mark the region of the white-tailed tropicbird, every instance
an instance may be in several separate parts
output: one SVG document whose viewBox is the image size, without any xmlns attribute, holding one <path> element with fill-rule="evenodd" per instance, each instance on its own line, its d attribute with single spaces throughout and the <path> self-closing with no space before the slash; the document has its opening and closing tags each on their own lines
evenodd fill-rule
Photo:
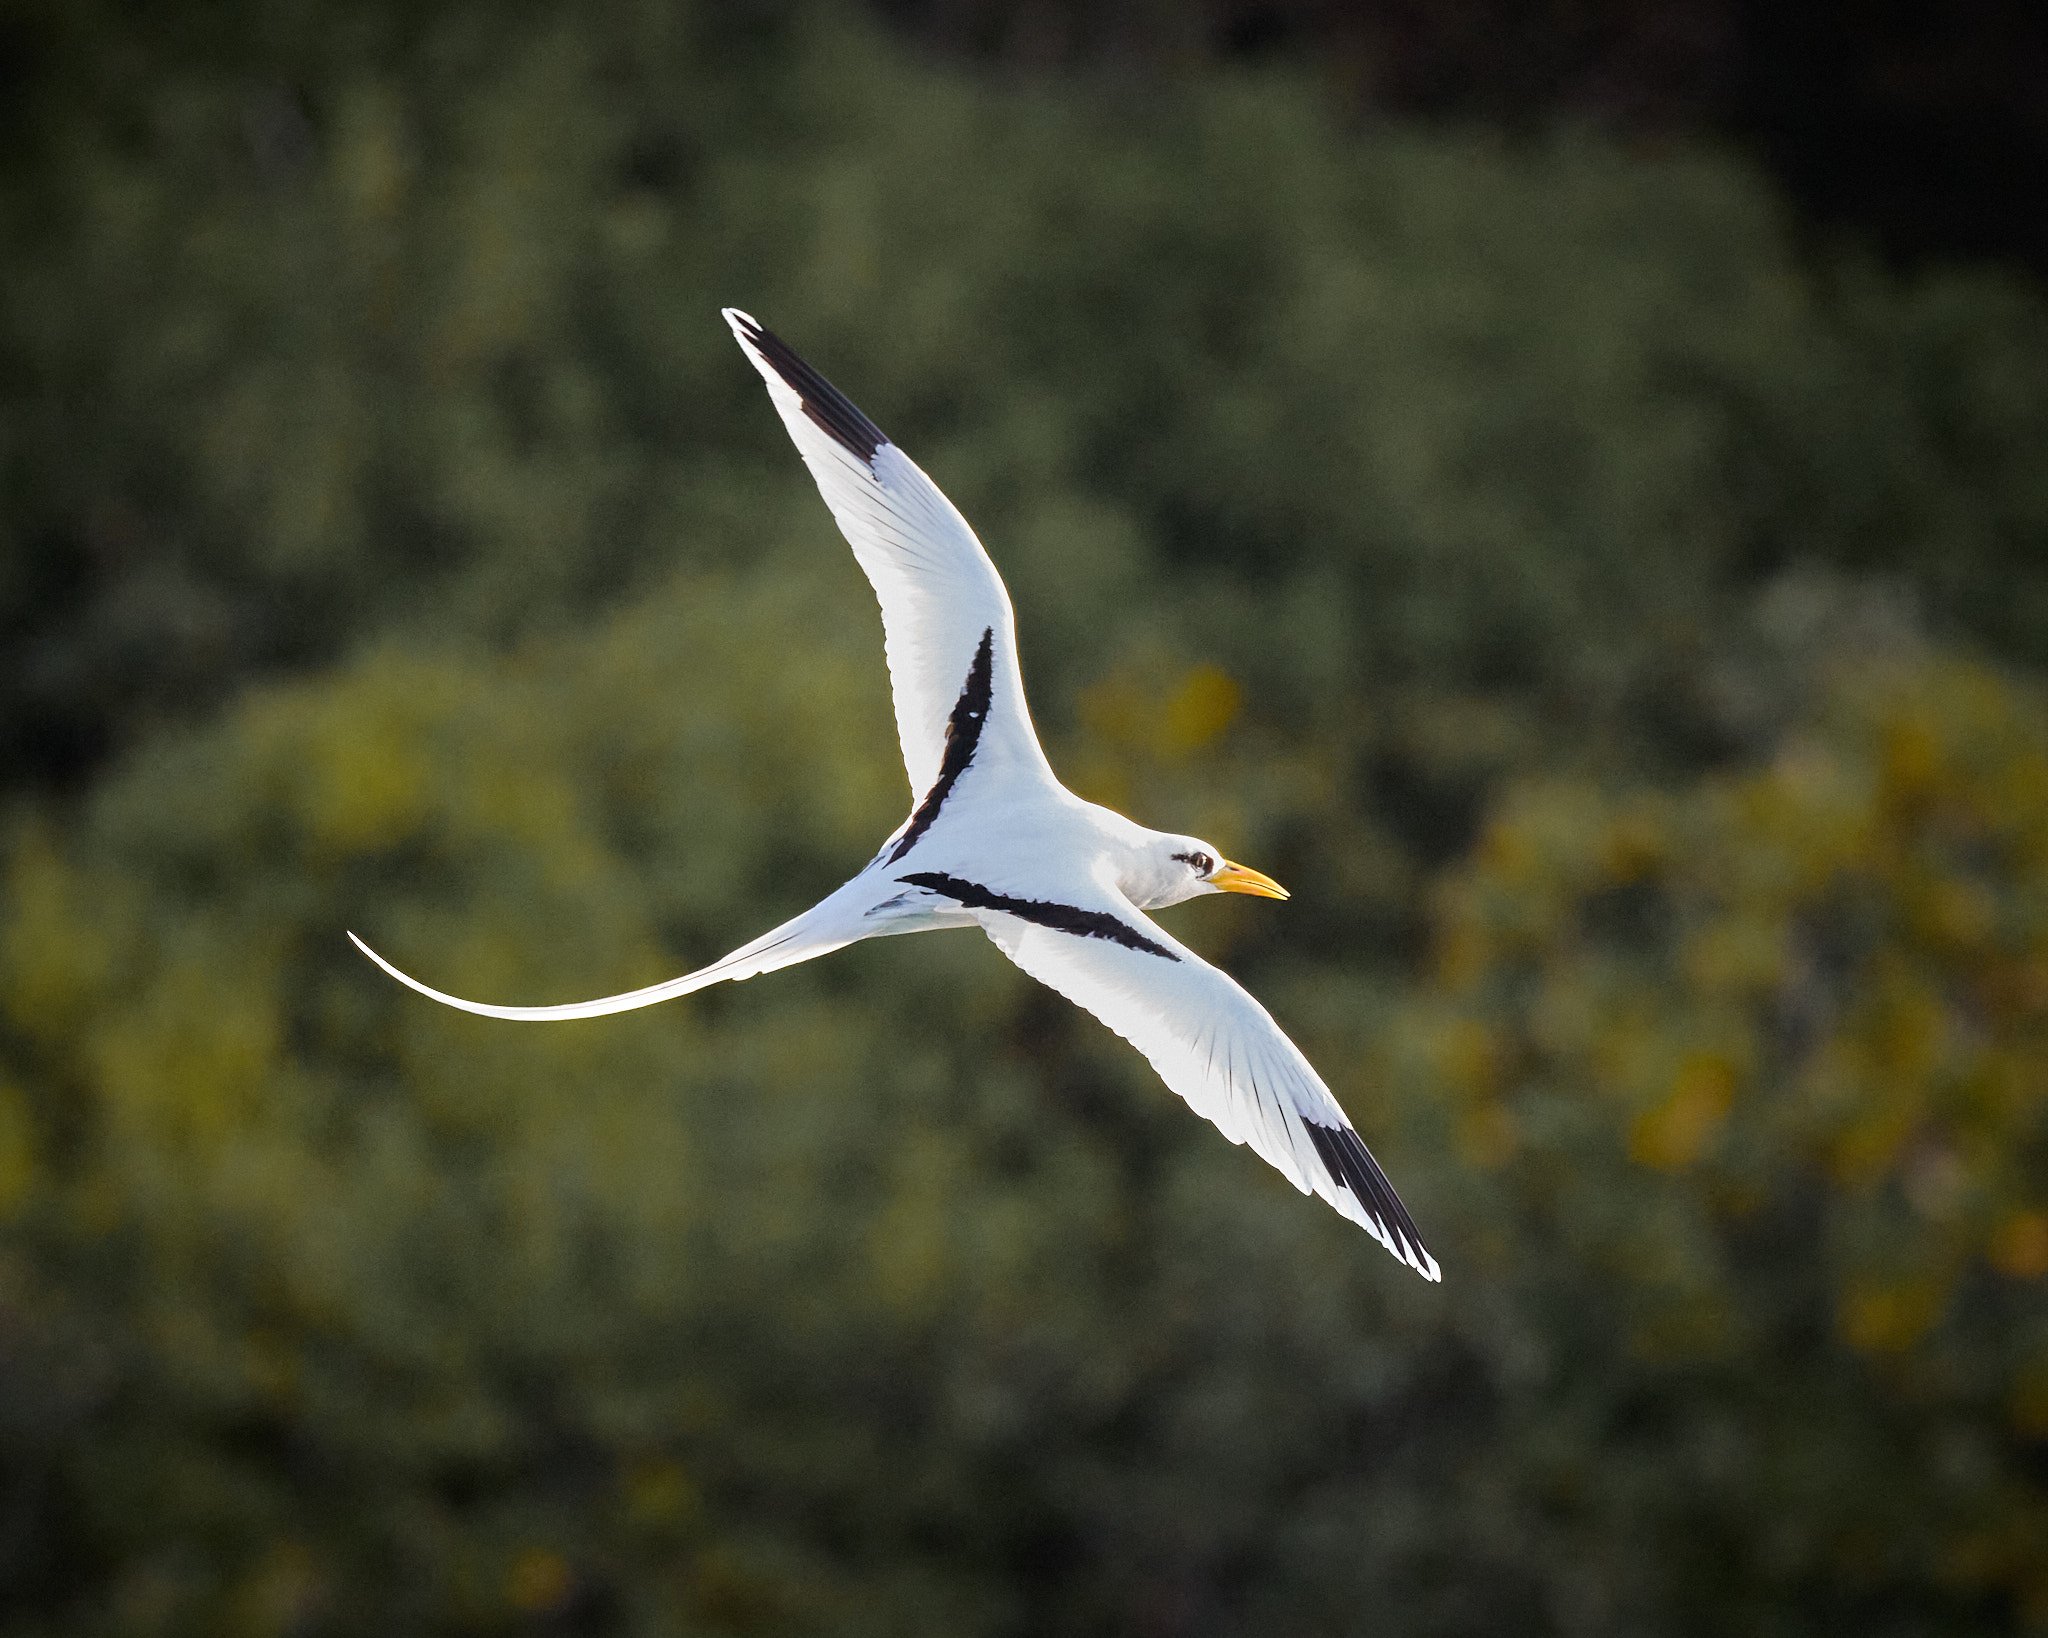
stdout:
<svg viewBox="0 0 2048 1638">
<path fill-rule="evenodd" d="M 1092 1013 L 1143 1053 L 1172 1090 L 1235 1143 L 1248 1144 L 1300 1190 L 1318 1194 L 1429 1281 L 1441 1277 L 1404 1206 L 1321 1078 L 1257 1000 L 1142 913 L 1219 890 L 1286 899 L 1278 884 L 1194 837 L 1156 832 L 1068 792 L 1050 769 L 1031 722 L 1019 670 L 1012 602 L 973 530 L 932 481 L 857 408 L 774 335 L 742 311 L 724 311 L 880 601 L 899 737 L 915 807 L 870 863 L 824 901 L 709 966 L 649 987 L 586 1002 L 526 1007 L 483 1004 L 440 992 L 398 970 L 350 932 L 358 948 L 394 979 L 445 1005 L 501 1020 L 570 1020 L 621 1012 L 802 962 L 864 938 L 976 925 L 1021 969 Z"/>
</svg>

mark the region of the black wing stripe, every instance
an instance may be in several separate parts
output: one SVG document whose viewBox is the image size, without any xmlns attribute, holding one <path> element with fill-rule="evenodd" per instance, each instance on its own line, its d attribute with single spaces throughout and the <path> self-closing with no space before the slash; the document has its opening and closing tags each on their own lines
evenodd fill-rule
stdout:
<svg viewBox="0 0 2048 1638">
<path fill-rule="evenodd" d="M 948 897 L 967 907 L 999 911 L 1032 923 L 1078 936 L 1102 938 L 1176 962 L 1180 956 L 1110 913 L 1049 901 L 1017 898 L 941 872 L 917 872 L 898 879 L 903 883 L 923 887 Z"/>
<path fill-rule="evenodd" d="M 749 341 L 800 398 L 805 415 L 864 464 L 871 464 L 876 451 L 889 440 L 857 407 L 775 334 L 750 320 L 742 320 Z"/>
<path fill-rule="evenodd" d="M 992 627 L 986 628 L 946 727 L 941 766 L 935 780 L 913 814 L 903 834 L 888 857 L 888 864 L 899 862 L 931 826 L 953 788 L 973 760 L 992 700 Z"/>
<path fill-rule="evenodd" d="M 1402 1237 L 1417 1259 L 1427 1257 L 1420 1234 L 1386 1176 L 1359 1137 L 1350 1127 L 1328 1127 L 1306 1118 L 1303 1123 L 1328 1174 L 1339 1187 L 1349 1189 L 1371 1215 L 1376 1216 L 1391 1238 Z"/>
</svg>

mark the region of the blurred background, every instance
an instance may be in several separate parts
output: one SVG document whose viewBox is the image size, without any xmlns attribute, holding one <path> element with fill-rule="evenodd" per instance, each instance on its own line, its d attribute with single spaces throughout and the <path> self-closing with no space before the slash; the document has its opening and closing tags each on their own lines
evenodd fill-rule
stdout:
<svg viewBox="0 0 2048 1638">
<path fill-rule="evenodd" d="M 1934 1635 L 2048 1631 L 2048 48 L 2038 7 L 1158 0 L 592 0 L 572 8 L 457 0 L 5 0 L 0 40 L 0 1634 L 866 1634 Z M 722 952 L 836 885 L 907 812 L 872 603 L 717 306 L 746 306 L 836 378 L 963 506 L 1010 580 L 1048 749 L 1075 789 L 1272 870 L 1295 900 L 1191 904 L 1172 925 L 1256 990 L 1331 1079 L 1444 1263 L 1433 1288 L 1182 1109 L 1132 1051 L 968 936 L 892 941 L 648 1013 L 534 1030 L 432 1008 L 370 970 L 342 929 L 461 994 L 543 1002 L 651 982 Z"/>
</svg>

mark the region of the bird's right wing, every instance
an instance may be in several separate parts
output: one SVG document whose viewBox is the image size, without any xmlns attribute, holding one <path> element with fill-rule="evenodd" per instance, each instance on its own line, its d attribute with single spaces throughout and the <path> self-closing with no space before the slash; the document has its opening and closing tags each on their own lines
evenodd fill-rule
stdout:
<svg viewBox="0 0 2048 1638">
<path fill-rule="evenodd" d="M 880 602 L 901 749 L 914 801 L 931 798 L 943 771 L 951 724 L 977 707 L 978 761 L 1001 760 L 1050 775 L 1028 714 L 1017 658 L 1014 615 L 1006 589 L 972 529 L 937 486 L 857 408 L 780 339 L 743 312 L 727 308 L 723 316 L 766 383 L 772 400 Z"/>
<path fill-rule="evenodd" d="M 1394 1189 L 1314 1068 L 1253 996 L 1126 903 L 1105 901 L 1099 906 L 1082 907 L 1019 899 L 985 906 L 979 916 L 989 937 L 1024 971 L 1096 1016 L 1145 1055 L 1170 1088 L 1235 1143 L 1247 1144 L 1304 1192 L 1313 1192 L 1374 1236 L 1397 1258 L 1433 1282 L 1441 1273 Z"/>
</svg>

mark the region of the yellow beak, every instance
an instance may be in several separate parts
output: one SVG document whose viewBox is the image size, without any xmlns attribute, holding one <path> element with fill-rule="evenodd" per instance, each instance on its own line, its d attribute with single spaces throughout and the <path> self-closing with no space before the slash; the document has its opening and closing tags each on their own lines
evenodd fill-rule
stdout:
<svg viewBox="0 0 2048 1638">
<path fill-rule="evenodd" d="M 1282 900 L 1289 899 L 1289 893 L 1275 881 L 1262 873 L 1239 864 L 1226 861 L 1209 879 L 1211 885 L 1223 891 Z"/>
</svg>

